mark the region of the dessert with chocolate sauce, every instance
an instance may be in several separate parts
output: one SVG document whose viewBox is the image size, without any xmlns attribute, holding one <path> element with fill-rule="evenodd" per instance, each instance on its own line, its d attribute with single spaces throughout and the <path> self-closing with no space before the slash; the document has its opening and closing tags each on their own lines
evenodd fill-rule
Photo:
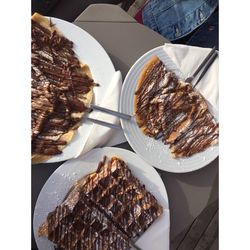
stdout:
<svg viewBox="0 0 250 250">
<path fill-rule="evenodd" d="M 174 72 L 167 70 L 162 62 L 157 56 L 153 56 L 151 60 L 146 64 L 140 75 L 135 93 L 134 103 L 135 107 L 135 115 L 137 123 L 143 133 L 148 136 L 156 138 L 162 135 L 162 141 L 169 145 L 171 154 L 174 158 L 185 157 L 189 157 L 199 152 L 203 151 L 210 146 L 218 143 L 219 130 L 218 125 L 213 116 L 208 110 L 208 106 L 204 97 L 189 84 L 178 79 Z"/>
<path fill-rule="evenodd" d="M 91 102 L 93 94 L 93 87 L 96 85 L 93 80 L 88 66 L 81 63 L 74 51 L 74 43 L 62 35 L 51 22 L 50 20 L 36 13 L 32 17 L 31 33 L 32 35 L 32 51 L 31 68 L 32 82 L 31 86 L 32 96 L 32 162 L 35 163 L 43 162 L 52 156 L 62 153 L 63 148 L 71 141 L 75 131 L 78 127 L 86 109 L 87 104 Z"/>
<path fill-rule="evenodd" d="M 53 212 L 49 213 L 47 219 L 41 226 L 38 232 L 39 236 L 44 236 L 57 245 L 58 249 L 72 250 L 73 249 L 81 250 L 104 249 L 110 250 L 112 249 L 117 250 L 128 249 L 135 240 L 144 233 L 147 229 L 163 212 L 162 206 L 158 204 L 156 199 L 145 187 L 132 173 L 124 161 L 116 157 L 109 159 L 105 156 L 102 162 L 100 162 L 96 171 L 80 179 L 71 189 L 65 199 Z"/>
</svg>

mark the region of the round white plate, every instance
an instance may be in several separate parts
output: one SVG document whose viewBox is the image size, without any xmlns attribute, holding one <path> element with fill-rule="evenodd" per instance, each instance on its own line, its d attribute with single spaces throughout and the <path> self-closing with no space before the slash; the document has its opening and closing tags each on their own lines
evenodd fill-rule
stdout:
<svg viewBox="0 0 250 250">
<path fill-rule="evenodd" d="M 87 64 L 90 68 L 94 81 L 100 84 L 100 86 L 94 88 L 94 101 L 97 105 L 101 103 L 108 89 L 115 71 L 114 67 L 108 55 L 102 46 L 88 33 L 82 29 L 75 25 L 66 21 L 59 19 L 55 18 L 51 18 L 52 23 L 54 24 L 63 35 L 74 43 L 74 50 L 80 61 Z M 87 123 L 85 122 L 79 127 L 74 136 L 72 141 L 64 148 L 62 154 L 54 156 L 46 162 L 58 162 L 66 160 L 77 157 L 82 150 L 89 135 L 92 127 L 92 123 Z M 96 112 L 92 112 L 89 117 L 95 118 Z"/>
<path fill-rule="evenodd" d="M 218 145 L 210 147 L 206 150 L 200 153 L 198 153 L 188 158 L 175 159 L 171 157 L 168 145 L 164 145 L 162 141 L 151 138 L 143 134 L 139 128 L 134 118 L 131 121 L 121 120 L 121 124 L 126 138 L 133 149 L 136 153 L 151 165 L 162 170 L 171 172 L 180 173 L 190 172 L 201 168 L 205 166 L 215 159 L 218 155 Z M 134 94 L 139 76 L 145 64 L 150 60 L 153 55 L 157 55 L 169 70 L 173 70 L 177 75 L 178 77 L 183 78 L 182 74 L 164 50 L 164 45 L 151 50 L 138 59 L 129 71 L 124 81 L 122 88 L 120 100 L 120 111 L 132 115 L 134 114 Z"/>
<path fill-rule="evenodd" d="M 105 155 L 109 157 L 117 156 L 124 160 L 128 165 L 132 172 L 146 187 L 157 199 L 159 203 L 163 206 L 164 210 L 163 214 L 155 221 L 139 239 L 136 243 L 142 250 L 150 250 L 155 249 L 155 245 L 157 241 L 157 250 L 165 250 L 169 249 L 169 233 L 170 223 L 168 197 L 165 187 L 159 175 L 153 167 L 146 163 L 134 153 L 130 151 L 118 148 L 108 147 L 102 148 L 94 149 L 85 155 L 78 158 L 70 160 L 61 165 L 49 178 L 42 189 L 37 200 L 34 212 L 33 227 L 35 239 L 39 250 L 53 250 L 53 243 L 43 237 L 38 237 L 37 232 L 40 225 L 46 220 L 48 213 L 54 210 L 63 200 L 71 186 L 79 179 L 83 176 L 88 174 L 96 170 L 98 163 L 102 160 Z"/>
</svg>

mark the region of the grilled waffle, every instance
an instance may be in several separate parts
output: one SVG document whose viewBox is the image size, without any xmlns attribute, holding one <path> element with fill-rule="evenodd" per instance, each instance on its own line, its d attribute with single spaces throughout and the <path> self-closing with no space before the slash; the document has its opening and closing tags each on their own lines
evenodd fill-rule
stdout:
<svg viewBox="0 0 250 250">
<path fill-rule="evenodd" d="M 110 161 L 105 162 L 101 162 L 96 172 L 88 177 L 84 186 L 83 189 L 86 195 L 102 209 L 112 220 L 117 226 L 119 228 L 129 236 L 129 238 L 134 239 L 142 234 L 153 222 L 157 218 L 162 214 L 163 210 L 153 195 L 145 189 L 145 186 L 141 184 L 139 180 L 133 176 L 130 169 L 126 166 L 125 162 L 118 158 L 112 157 Z"/>
<path fill-rule="evenodd" d="M 47 219 L 40 228 L 38 232 L 39 236 L 44 236 L 56 244 L 58 249 L 77 250 L 93 249 L 104 250 L 117 250 L 128 249 L 130 243 L 143 233 L 163 212 L 163 208 L 158 203 L 154 196 L 146 190 L 144 186 L 132 174 L 130 170 L 123 161 L 114 156 L 109 161 L 105 156 L 104 161 L 100 162 L 96 172 L 90 174 L 79 181 L 72 187 L 64 202 L 48 215 Z"/>
<path fill-rule="evenodd" d="M 146 65 L 140 75 L 137 86 L 134 99 L 135 107 L 135 115 L 137 123 L 143 133 L 151 137 L 158 137 L 159 134 L 163 134 L 163 143 L 169 144 L 171 153 L 174 158 L 183 157 L 188 157 L 204 150 L 211 145 L 218 143 L 218 125 L 208 109 L 207 103 L 201 94 L 194 90 L 191 85 L 180 80 L 176 76 L 173 72 L 167 70 L 158 57 L 154 56 Z"/>
</svg>

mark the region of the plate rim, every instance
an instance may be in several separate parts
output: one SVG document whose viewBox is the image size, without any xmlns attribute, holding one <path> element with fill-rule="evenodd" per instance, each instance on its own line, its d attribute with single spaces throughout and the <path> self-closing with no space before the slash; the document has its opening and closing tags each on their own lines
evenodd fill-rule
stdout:
<svg viewBox="0 0 250 250">
<path fill-rule="evenodd" d="M 103 51 L 107 56 L 107 59 L 108 57 L 110 61 L 112 66 L 113 66 L 113 70 L 115 71 L 115 68 L 113 63 L 110 57 L 107 52 L 99 41 L 93 36 L 88 32 L 74 23 L 75 22 L 70 22 L 56 17 L 46 16 L 44 17 L 49 18 L 53 19 L 51 20 L 56 20 L 60 22 L 66 23 L 71 25 L 78 29 L 80 31 L 85 33 L 94 40 L 95 40 L 96 43 L 101 47 Z M 59 30 L 59 31 L 63 33 L 63 31 Z"/>
<path fill-rule="evenodd" d="M 52 22 L 55 21 L 57 26 L 57 23 L 61 23 L 60 24 L 72 26 L 78 33 L 79 31 L 79 35 L 85 35 L 80 37 L 82 37 L 86 36 L 94 42 L 99 48 L 105 56 L 107 61 L 109 61 L 109 70 L 113 72 L 113 75 L 116 71 L 113 62 L 110 57 L 109 55 L 100 42 L 87 31 L 72 22 L 69 22 L 60 18 L 44 15 L 45 18 L 50 19 L 51 19 Z M 75 152 L 75 154 L 73 153 L 69 156 L 64 156 L 61 154 L 55 155 L 51 157 L 40 164 L 54 163 L 57 163 L 63 161 L 65 161 L 76 158 L 78 156 L 77 153 L 79 152 Z M 71 40 L 73 39 L 67 35 L 64 34 L 64 30 L 60 28 L 58 28 L 59 32 L 70 40 L 75 44 L 73 45 L 77 45 L 76 41 Z M 65 149 L 69 146 L 76 136 L 77 136 L 76 133 L 79 133 L 79 127 L 75 132 L 73 137 L 71 141 L 70 141 L 62 151 L 62 153 L 63 153 Z M 73 49 L 77 56 L 80 61 L 80 63 L 83 59 L 78 54 L 75 48 L 73 48 Z M 93 124 L 87 124 L 92 127 L 88 129 L 91 131 L 93 127 Z M 93 71 L 90 67 L 90 69 L 93 75 L 93 78 L 95 78 L 95 75 Z M 81 47 L 78 46 L 78 50 L 81 50 Z M 79 140 L 83 137 L 81 137 L 77 139 Z M 96 101 L 95 98 L 94 96 L 94 101 Z M 83 119 L 81 119 L 82 123 Z M 80 128 L 82 125 L 81 123 Z"/>
<path fill-rule="evenodd" d="M 179 169 L 174 167 L 168 169 L 157 166 L 153 164 L 138 150 L 133 141 L 134 140 L 130 140 L 130 138 L 127 132 L 126 131 L 126 123 L 127 122 L 122 119 L 120 119 L 121 125 L 124 132 L 125 137 L 127 141 L 134 151 L 145 161 L 149 164 L 156 168 L 166 172 L 181 174 L 187 173 L 194 172 L 206 167 L 212 162 L 218 158 L 219 154 L 219 148 L 218 148 L 216 156 L 212 157 L 208 160 L 207 160 L 205 165 L 201 164 L 200 165 L 195 167 L 196 168 L 188 168 L 182 169 L 184 168 L 179 168 Z M 131 67 L 126 75 L 125 79 L 124 79 L 121 91 L 119 103 L 119 112 L 124 112 L 122 110 L 124 94 L 124 90 L 127 86 L 125 85 L 128 85 L 128 79 L 133 72 L 136 67 L 137 64 L 146 57 L 156 51 L 164 50 L 164 48 L 165 44 L 164 44 L 151 49 L 146 52 L 137 59 Z M 134 120 L 134 114 L 130 114 L 133 118 Z M 219 143 L 216 145 L 215 146 L 219 146 Z M 166 55 L 169 57 L 171 56 Z"/>
<path fill-rule="evenodd" d="M 33 228 L 33 233 L 36 244 L 39 250 L 39 247 L 37 243 L 37 234 L 35 230 L 36 212 L 38 204 L 38 202 L 42 195 L 42 193 L 46 191 L 46 187 L 53 179 L 53 175 L 54 175 L 59 172 L 63 165 L 66 165 L 76 162 L 80 160 L 84 160 L 84 158 L 89 157 L 92 153 L 96 153 L 94 151 L 98 152 L 107 151 L 114 155 L 117 153 L 115 152 L 120 152 L 126 154 L 130 154 L 137 158 L 140 161 L 147 165 L 149 170 L 154 172 L 157 177 L 161 180 L 160 186 L 162 186 L 162 191 L 164 191 L 164 197 L 162 197 L 165 201 L 167 205 L 168 206 L 164 208 L 165 213 L 166 212 L 168 223 L 167 227 L 169 228 L 168 243 L 169 245 L 170 243 L 170 228 L 171 226 L 170 215 L 169 198 L 167 190 L 165 185 L 160 175 L 156 170 L 154 167 L 153 167 L 147 162 L 140 157 L 134 152 L 127 149 L 115 147 L 98 147 L 100 148 L 95 148 L 77 158 L 66 161 L 57 168 L 49 177 L 44 184 L 38 195 L 35 205 L 32 218 L 33 220 L 32 226 Z M 97 167 L 97 165 L 100 160 L 101 159 L 96 159 L 95 163 Z M 143 185 L 144 183 L 137 176 L 135 177 L 138 178 Z M 122 160 L 126 161 L 126 158 Z M 133 171 L 133 168 L 130 169 Z M 139 168 L 141 168 L 140 165 Z M 60 201 L 59 204 L 61 203 Z"/>
</svg>

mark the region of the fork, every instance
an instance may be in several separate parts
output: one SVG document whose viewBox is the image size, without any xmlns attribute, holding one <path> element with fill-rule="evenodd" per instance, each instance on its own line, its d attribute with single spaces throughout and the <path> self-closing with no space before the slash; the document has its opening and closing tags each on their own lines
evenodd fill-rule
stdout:
<svg viewBox="0 0 250 250">
<path fill-rule="evenodd" d="M 90 104 L 89 107 L 90 109 L 97 110 L 102 112 L 107 113 L 111 115 L 113 115 L 123 119 L 129 120 L 133 117 L 132 116 L 127 114 L 112 110 L 99 106 L 98 106 L 94 104 Z"/>
<path fill-rule="evenodd" d="M 217 56 L 218 54 L 216 50 L 216 47 L 214 46 L 207 56 L 206 56 L 202 62 L 195 71 L 192 76 L 187 77 L 185 80 L 185 82 L 190 83 L 192 83 L 195 77 L 196 77 L 203 67 L 204 67 L 204 69 L 201 74 L 199 78 L 196 82 L 194 86 L 194 88 L 205 74 L 208 69 Z"/>
</svg>

